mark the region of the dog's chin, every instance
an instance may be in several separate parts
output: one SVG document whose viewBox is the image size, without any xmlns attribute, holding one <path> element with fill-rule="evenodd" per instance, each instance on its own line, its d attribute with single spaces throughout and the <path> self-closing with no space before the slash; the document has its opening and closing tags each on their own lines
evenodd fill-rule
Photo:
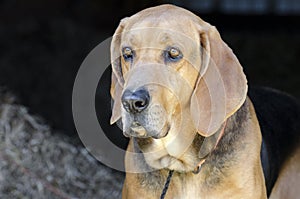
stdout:
<svg viewBox="0 0 300 199">
<path fill-rule="evenodd" d="M 131 126 L 129 130 L 128 131 L 130 132 L 126 133 L 130 136 L 128 137 L 146 138 L 150 137 L 147 132 L 145 128 L 142 126 Z"/>
</svg>

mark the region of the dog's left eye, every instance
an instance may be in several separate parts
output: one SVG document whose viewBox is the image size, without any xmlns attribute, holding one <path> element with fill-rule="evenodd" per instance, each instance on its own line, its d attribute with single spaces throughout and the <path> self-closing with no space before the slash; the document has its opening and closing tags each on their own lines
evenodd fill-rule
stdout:
<svg viewBox="0 0 300 199">
<path fill-rule="evenodd" d="M 168 60 L 172 61 L 176 61 L 182 58 L 182 56 L 183 56 L 181 52 L 178 48 L 174 47 L 172 47 L 168 48 L 165 52 L 165 56 Z"/>
<path fill-rule="evenodd" d="M 125 61 L 128 61 L 132 59 L 133 57 L 133 50 L 129 47 L 125 47 L 122 49 L 122 53 Z"/>
</svg>

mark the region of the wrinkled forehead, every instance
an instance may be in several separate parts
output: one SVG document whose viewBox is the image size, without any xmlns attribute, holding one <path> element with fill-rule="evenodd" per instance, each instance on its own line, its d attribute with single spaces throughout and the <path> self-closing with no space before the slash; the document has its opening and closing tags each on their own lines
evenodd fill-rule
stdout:
<svg viewBox="0 0 300 199">
<path fill-rule="evenodd" d="M 141 47 L 145 46 L 150 47 L 162 47 L 168 45 L 175 45 L 182 48 L 189 47 L 199 44 L 199 35 L 191 21 L 183 20 L 176 21 L 176 20 L 159 19 L 151 17 L 139 21 L 139 20 L 132 22 L 129 21 L 129 23 L 125 28 L 122 35 L 122 45 L 126 45 L 136 47 Z"/>
</svg>

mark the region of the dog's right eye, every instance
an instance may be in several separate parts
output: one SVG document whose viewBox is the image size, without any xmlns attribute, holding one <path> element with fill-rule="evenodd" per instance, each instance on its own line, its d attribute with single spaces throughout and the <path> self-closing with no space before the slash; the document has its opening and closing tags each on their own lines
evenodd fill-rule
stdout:
<svg viewBox="0 0 300 199">
<path fill-rule="evenodd" d="M 183 56 L 181 52 L 178 48 L 174 47 L 170 47 L 166 49 L 164 55 L 166 60 L 169 61 L 175 62 L 181 59 Z"/>
<path fill-rule="evenodd" d="M 133 56 L 133 50 L 129 47 L 124 47 L 122 50 L 123 57 L 125 61 L 129 61 L 132 60 Z"/>
</svg>

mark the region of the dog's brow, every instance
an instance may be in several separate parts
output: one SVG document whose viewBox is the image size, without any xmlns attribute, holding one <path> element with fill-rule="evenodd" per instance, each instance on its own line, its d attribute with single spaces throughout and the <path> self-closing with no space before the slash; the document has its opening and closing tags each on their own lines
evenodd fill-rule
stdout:
<svg viewBox="0 0 300 199">
<path fill-rule="evenodd" d="M 164 44 L 170 41 L 171 41 L 171 39 L 168 33 L 163 33 L 160 35 L 159 42 L 162 44 Z"/>
<path fill-rule="evenodd" d="M 123 41 L 128 44 L 125 45 L 132 46 L 137 46 L 140 42 L 139 35 L 132 32 L 126 32 L 128 33 L 124 35 L 123 40 Z"/>
</svg>

